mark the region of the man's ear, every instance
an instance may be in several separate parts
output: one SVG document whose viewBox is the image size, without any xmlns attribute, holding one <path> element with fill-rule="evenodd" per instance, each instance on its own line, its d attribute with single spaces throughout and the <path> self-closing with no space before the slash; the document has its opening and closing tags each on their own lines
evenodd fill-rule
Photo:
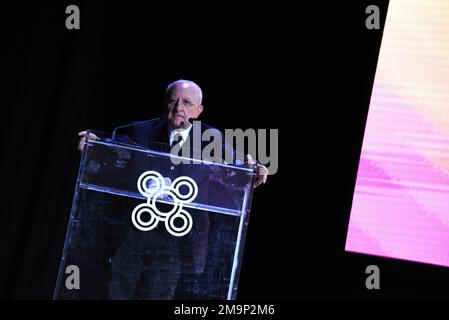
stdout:
<svg viewBox="0 0 449 320">
<path fill-rule="evenodd" d="M 196 118 L 200 116 L 199 115 L 203 112 L 204 108 L 202 105 L 198 105 L 197 107 Z"/>
</svg>

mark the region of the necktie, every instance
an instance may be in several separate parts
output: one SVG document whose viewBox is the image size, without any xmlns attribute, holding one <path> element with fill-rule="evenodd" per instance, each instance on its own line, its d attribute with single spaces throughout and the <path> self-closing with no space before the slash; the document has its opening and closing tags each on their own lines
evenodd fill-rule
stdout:
<svg viewBox="0 0 449 320">
<path fill-rule="evenodd" d="M 175 133 L 173 137 L 173 139 L 171 145 L 172 149 L 175 145 L 181 144 L 180 143 L 183 141 L 182 136 L 181 134 L 177 133 Z"/>
</svg>

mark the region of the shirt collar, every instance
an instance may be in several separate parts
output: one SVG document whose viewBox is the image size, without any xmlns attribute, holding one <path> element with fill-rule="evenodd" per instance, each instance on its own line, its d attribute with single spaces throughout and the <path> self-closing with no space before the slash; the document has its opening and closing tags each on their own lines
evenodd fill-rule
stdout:
<svg viewBox="0 0 449 320">
<path fill-rule="evenodd" d="M 190 133 L 192 126 L 192 124 L 190 124 L 188 128 L 184 129 L 173 129 L 169 127 L 169 142 L 171 146 L 173 141 L 173 140 L 176 134 L 181 134 L 182 138 L 181 144 L 186 141 Z"/>
</svg>

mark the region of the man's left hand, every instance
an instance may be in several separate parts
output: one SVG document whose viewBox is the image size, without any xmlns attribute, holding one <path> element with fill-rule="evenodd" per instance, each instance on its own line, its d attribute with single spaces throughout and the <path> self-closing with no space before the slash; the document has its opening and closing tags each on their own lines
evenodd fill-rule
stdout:
<svg viewBox="0 0 449 320">
<path fill-rule="evenodd" d="M 259 164 L 257 167 L 256 172 L 256 180 L 254 186 L 254 188 L 258 187 L 259 185 L 263 183 L 265 184 L 267 180 L 268 173 L 268 169 L 263 165 Z M 247 160 L 248 164 L 252 165 L 254 162 L 250 154 L 247 155 Z"/>
</svg>

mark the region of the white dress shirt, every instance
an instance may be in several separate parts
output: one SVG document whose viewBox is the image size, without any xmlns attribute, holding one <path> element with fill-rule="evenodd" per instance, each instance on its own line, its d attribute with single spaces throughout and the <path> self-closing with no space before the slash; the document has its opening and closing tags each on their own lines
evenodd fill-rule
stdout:
<svg viewBox="0 0 449 320">
<path fill-rule="evenodd" d="M 172 146 L 175 135 L 180 134 L 182 138 L 181 143 L 180 141 L 180 146 L 184 145 L 183 144 L 187 139 L 189 135 L 192 126 L 190 123 L 190 125 L 188 128 L 184 129 L 173 129 L 169 128 L 169 140 L 170 146 Z"/>
</svg>

